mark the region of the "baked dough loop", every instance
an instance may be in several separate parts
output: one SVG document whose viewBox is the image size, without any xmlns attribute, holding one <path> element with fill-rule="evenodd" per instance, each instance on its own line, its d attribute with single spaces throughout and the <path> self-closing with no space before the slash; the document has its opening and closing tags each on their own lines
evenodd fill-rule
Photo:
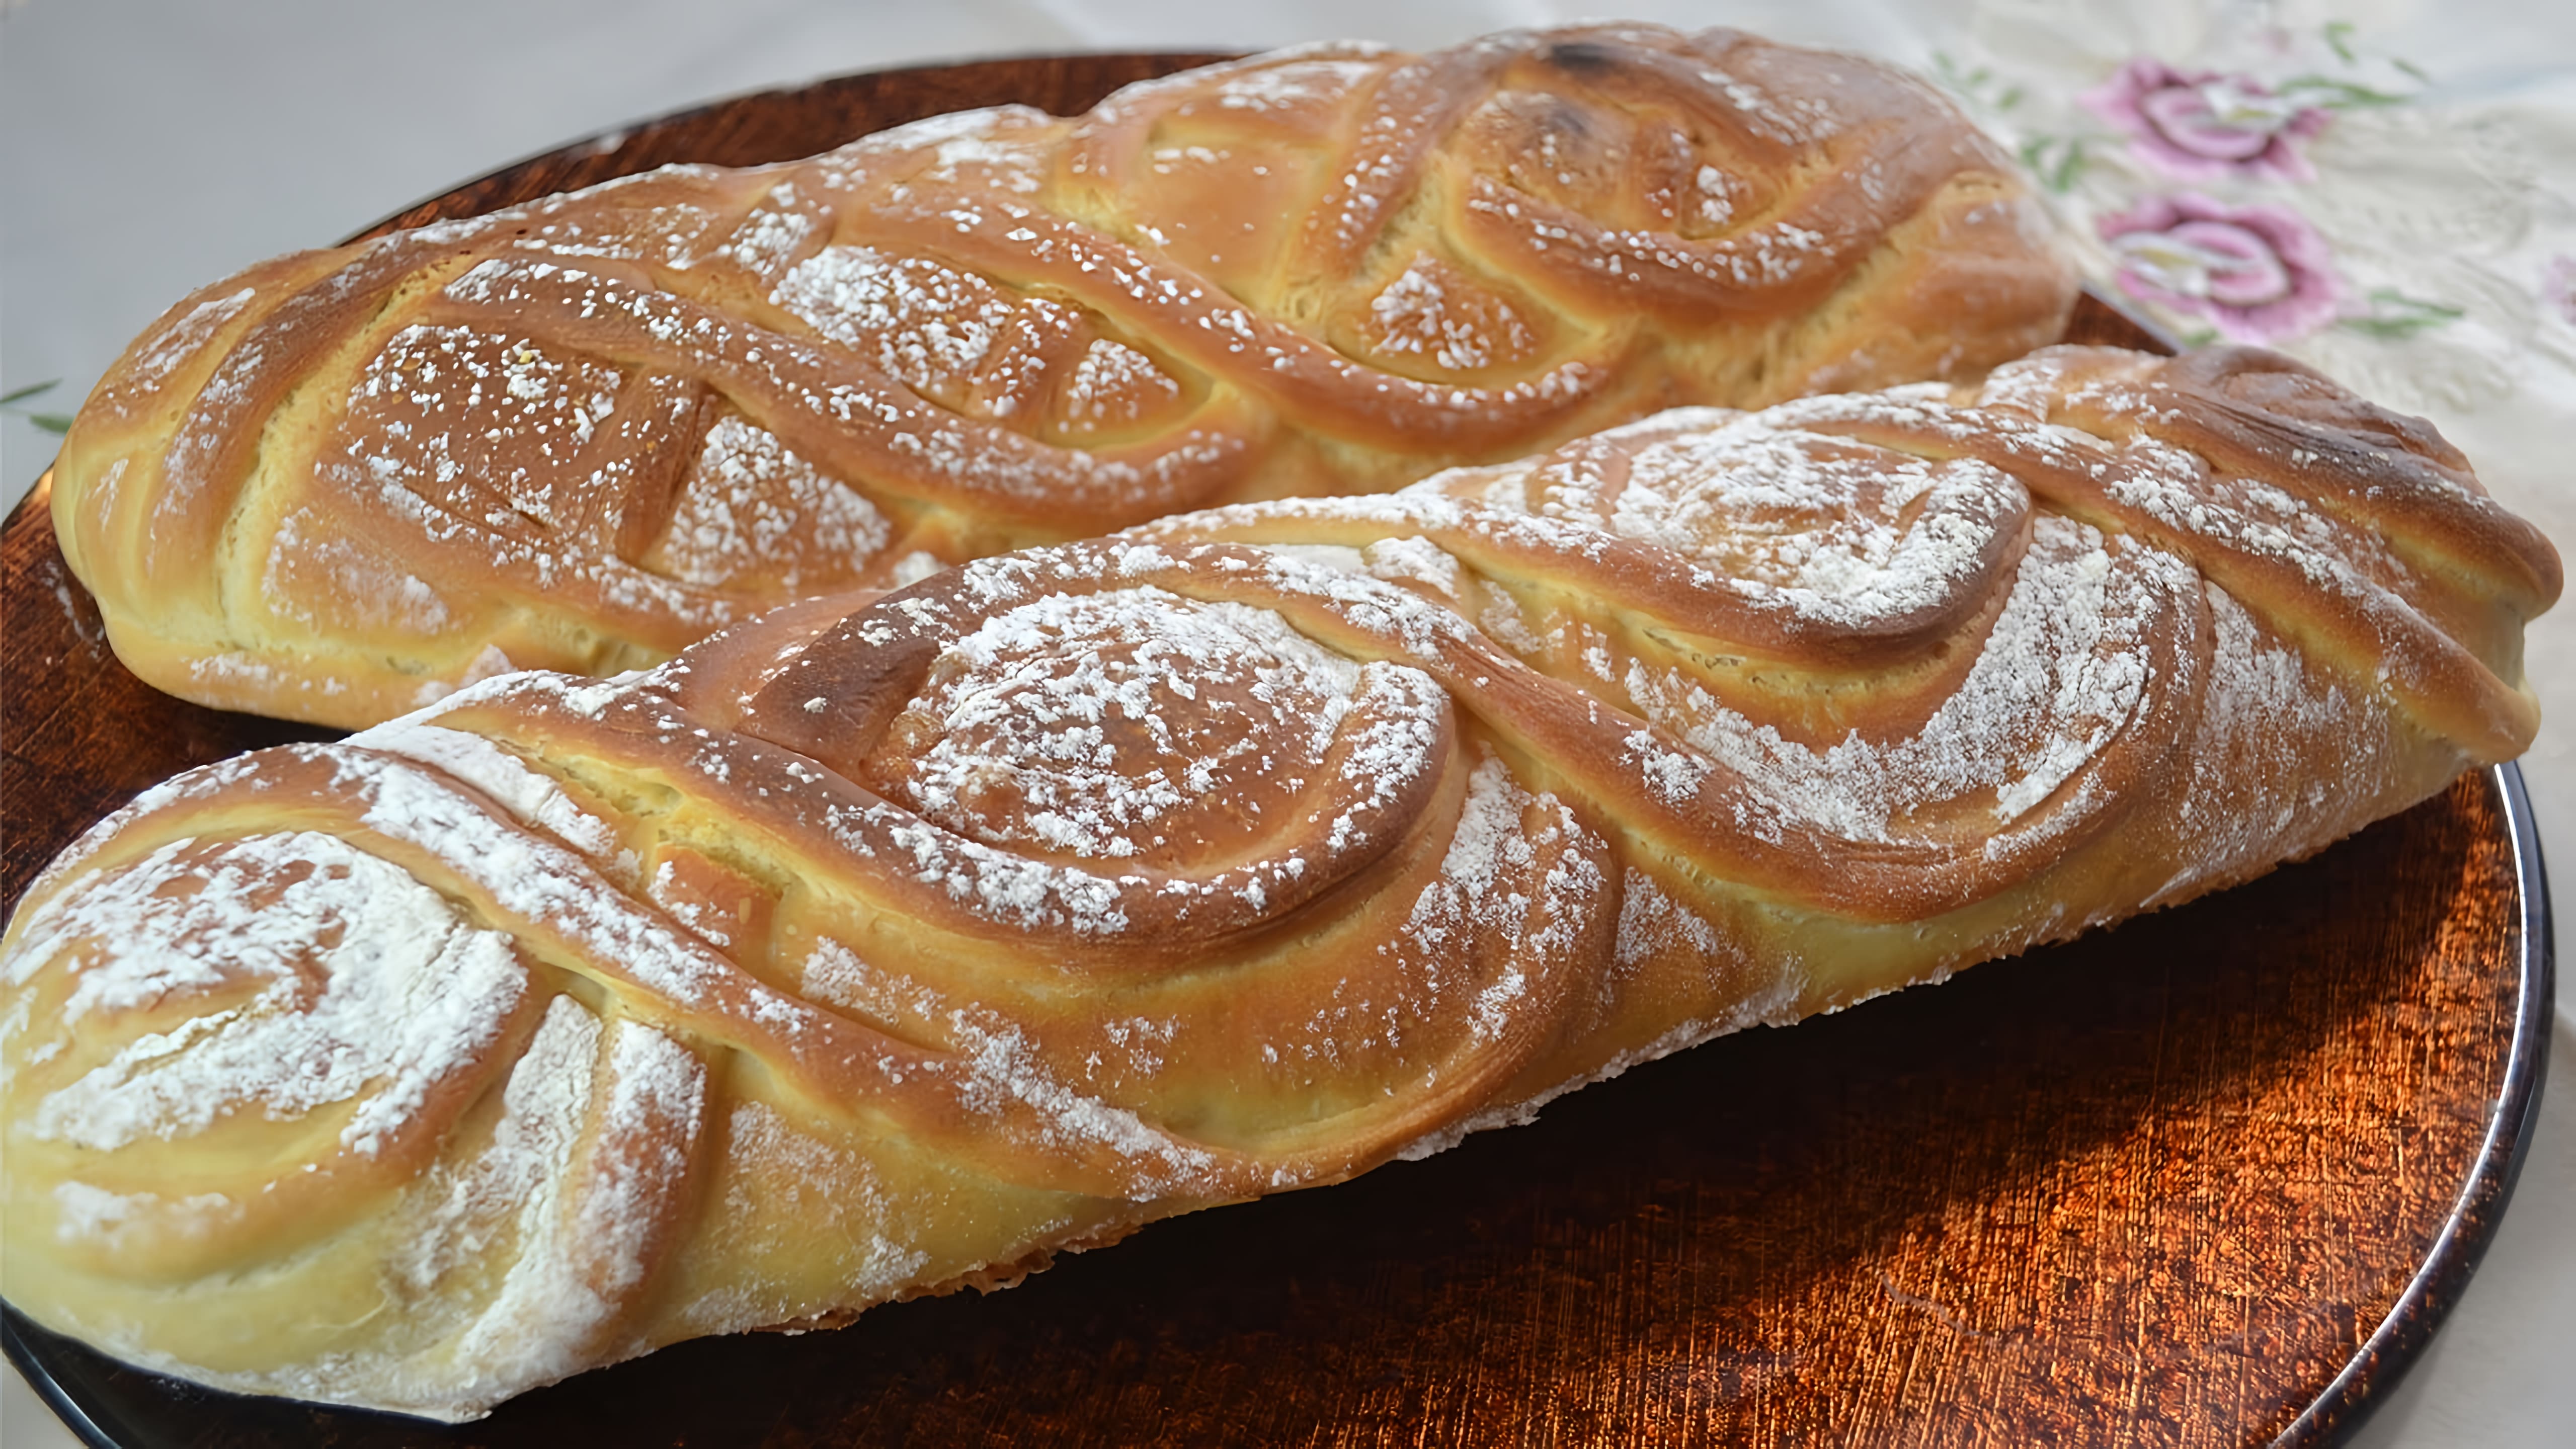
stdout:
<svg viewBox="0 0 2576 1449">
<path fill-rule="evenodd" d="M 1508 459 L 1676 404 L 1760 405 L 1802 393 L 1971 375 L 2059 337 L 2076 287 L 2008 163 L 1928 87 L 1869 62 L 1715 32 L 1608 26 L 1500 36 L 1425 56 L 1348 45 L 1289 51 L 1133 86 L 1076 120 L 1011 106 L 917 122 L 797 163 L 738 170 L 677 166 L 513 209 L 270 262 L 183 300 L 127 351 L 80 414 L 54 472 L 56 529 L 122 660 L 155 687 L 210 705 L 361 728 L 513 666 L 602 674 L 649 664 L 779 602 L 851 586 L 895 586 L 962 559 L 1105 532 L 1184 509 L 1281 496 L 1384 492 L 1450 465 Z"/>
<path fill-rule="evenodd" d="M 509 675 L 337 744 L 267 750 L 179 777 L 95 829 L 32 889 L 0 952 L 8 1296 L 35 1319 L 137 1363 L 224 1387 L 464 1418 L 528 1387 L 695 1335 L 840 1320 L 887 1300 L 997 1282 L 1174 1213 L 1340 1179 L 1517 1119 L 1559 1092 L 1745 1024 L 1790 1021 L 2252 876 L 2408 805 L 2531 739 L 2519 631 L 2559 590 L 2558 558 L 2431 434 L 2274 355 L 2227 348 L 2177 359 L 2055 348 L 1969 384 L 1664 415 L 1521 464 L 1449 473 L 1391 497 L 1248 504 L 970 564 L 877 599 L 795 605 L 630 678 Z"/>
</svg>

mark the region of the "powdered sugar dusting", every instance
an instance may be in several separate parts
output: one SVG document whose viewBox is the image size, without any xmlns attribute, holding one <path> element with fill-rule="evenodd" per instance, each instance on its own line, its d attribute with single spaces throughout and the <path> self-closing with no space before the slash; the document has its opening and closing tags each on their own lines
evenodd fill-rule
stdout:
<svg viewBox="0 0 2576 1449">
<path fill-rule="evenodd" d="M 364 825 L 427 851 L 512 915 L 561 933 L 594 961 L 612 964 L 636 984 L 685 1007 L 703 1007 L 720 995 L 739 992 L 747 1010 L 771 1027 L 794 1032 L 804 1021 L 803 1007 L 760 988 L 720 955 L 619 891 L 579 855 L 493 818 L 436 778 L 388 759 L 344 750 L 329 757 L 345 783 L 365 792 Z"/>
<path fill-rule="evenodd" d="M 907 1285 L 929 1263 L 929 1253 L 903 1239 L 890 1201 L 866 1155 L 818 1138 L 776 1107 L 755 1099 L 734 1106 L 726 1131 L 727 1151 L 736 1166 L 722 1208 L 733 1224 L 758 1224 L 770 1230 L 754 1238 L 761 1249 L 803 1256 L 814 1251 L 808 1236 L 817 1222 L 832 1225 L 819 1239 L 843 1273 L 847 1299 L 862 1303 L 883 1300 Z M 779 1324 L 811 1310 L 811 1306 L 765 1284 L 750 1282 L 712 1293 L 687 1311 L 711 1333 Z"/>
<path fill-rule="evenodd" d="M 641 455 L 616 440 L 637 430 L 666 429 L 696 415 L 695 399 L 667 386 L 630 386 L 628 374 L 574 351 L 533 341 L 508 324 L 532 320 L 526 310 L 486 331 L 469 326 L 416 324 L 401 329 L 366 363 L 313 459 L 312 501 L 264 542 L 263 598 L 270 610 L 328 628 L 309 600 L 350 598 L 365 617 L 441 639 L 514 590 L 585 595 L 593 608 L 644 614 L 708 633 L 736 617 L 732 602 L 652 573 L 622 557 L 616 544 Z M 565 275 L 558 266 L 496 260 L 483 262 L 448 287 L 449 296 L 479 297 L 494 276 Z M 363 541 L 397 537 L 413 540 L 398 556 Z"/>
<path fill-rule="evenodd" d="M 136 1234 L 148 1235 L 181 1223 L 201 1231 L 218 1227 L 240 1207 L 236 1200 L 222 1193 L 193 1194 L 175 1199 L 156 1193 L 117 1193 L 77 1180 L 65 1180 L 53 1189 L 57 1241 L 92 1244 L 116 1255 L 130 1251 Z"/>
<path fill-rule="evenodd" d="M 1142 1171 L 1137 1201 L 1161 1192 L 1188 1191 L 1214 1169 L 1216 1157 L 1147 1123 L 1136 1111 L 1078 1089 L 1043 1059 L 1037 1042 L 1026 1028 L 985 1004 L 951 999 L 865 961 L 842 943 L 828 938 L 819 941 L 802 966 L 802 979 L 819 997 L 867 1014 L 925 1022 L 941 1034 L 962 1069 L 961 1098 L 969 1110 L 996 1117 L 1012 1105 L 1030 1109 L 1040 1122 L 1045 1145 L 1058 1152 L 1106 1148 Z"/>
<path fill-rule="evenodd" d="M 795 267 L 779 284 L 770 299 L 830 340 L 870 356 L 890 375 L 917 392 L 975 416 L 1018 418 L 1049 372 L 1047 341 L 1067 330 L 1074 315 L 1060 303 L 1005 293 L 983 278 L 924 257 L 891 256 L 864 246 L 828 246 Z"/>
<path fill-rule="evenodd" d="M 1075 1090 L 1045 1066 L 1024 1029 L 983 1010 L 953 1006 L 945 1022 L 971 1073 L 965 1099 L 970 1109 L 995 1114 L 1007 1101 L 1025 1103 L 1046 1122 L 1055 1145 L 1079 1149 L 1090 1144 L 1107 1147 L 1144 1169 L 1144 1179 L 1129 1195 L 1138 1202 L 1192 1190 L 1215 1166 L 1215 1158 L 1147 1125 L 1134 1111 Z"/>
<path fill-rule="evenodd" d="M 554 997 L 503 1088 L 503 1109 L 488 1148 L 462 1164 L 442 1162 L 423 1194 L 420 1227 L 398 1239 L 405 1249 L 392 1265 L 398 1281 L 414 1295 L 430 1294 L 443 1277 L 482 1255 L 496 1240 L 513 1231 L 531 1237 L 539 1235 L 546 1215 L 556 1204 L 574 1145 L 588 1117 L 601 1022 L 570 996 Z"/>
<path fill-rule="evenodd" d="M 1606 496 L 1578 466 L 1545 470 L 1547 514 L 1598 514 L 1619 534 L 1668 547 L 1715 569 L 1720 585 L 1819 622 L 1847 627 L 1935 608 L 1974 584 L 2000 530 L 2016 524 L 2030 505 L 2020 483 L 1976 459 L 1937 463 L 1778 425 L 1766 414 L 1645 447 L 1635 455 L 1621 487 Z"/>
<path fill-rule="evenodd" d="M 146 344 L 120 369 L 119 385 L 141 394 L 157 389 L 174 371 L 198 354 L 227 323 L 238 317 L 256 295 L 256 288 L 246 286 L 229 294 L 201 302 L 150 336 Z"/>
<path fill-rule="evenodd" d="M 1631 665 L 1626 689 L 1650 718 L 1738 772 L 1783 814 L 1846 840 L 1885 842 L 1907 837 L 1914 817 L 1936 818 L 1952 804 L 1978 798 L 1991 801 L 1981 833 L 2011 826 L 2045 800 L 2110 743 L 2137 713 L 2149 683 L 2147 650 L 2170 605 L 2169 590 L 2189 586 L 2188 567 L 2152 550 L 2132 550 L 2127 564 L 2115 564 L 2101 533 L 2051 514 L 2037 520 L 2032 547 L 1978 657 L 1957 688 L 1914 732 L 1896 739 L 1868 739 L 1856 731 L 1825 749 L 1810 747 L 1723 705 L 1701 684 L 1677 671 Z"/>
<path fill-rule="evenodd" d="M 1094 339 L 1082 354 L 1056 406 L 1063 423 L 1081 430 L 1129 424 L 1181 399 L 1180 385 L 1141 352 L 1108 338 Z"/>
<path fill-rule="evenodd" d="M 608 859 L 618 847 L 618 836 L 608 821 L 576 804 L 553 779 L 533 768 L 483 736 L 423 723 L 410 716 L 349 737 L 344 743 L 430 765 L 490 795 L 517 819 L 545 830 L 594 859 Z"/>
<path fill-rule="evenodd" d="M 727 240 L 711 254 L 732 261 L 752 274 L 762 285 L 774 286 L 826 229 L 827 220 L 790 181 L 778 184 L 742 221 Z"/>
<path fill-rule="evenodd" d="M 193 1135 L 242 1110 L 291 1121 L 328 1105 L 361 1099 L 339 1139 L 349 1150 L 369 1156 L 410 1121 L 433 1087 L 489 1049 L 526 989 L 526 976 L 506 933 L 469 927 L 443 898 L 399 868 L 327 835 L 299 832 L 211 844 L 182 840 L 47 903 L 35 914 L 7 966 L 13 988 L 58 958 L 80 974 L 62 1013 L 68 1025 L 92 1014 L 156 1013 L 192 999 L 221 1004 L 164 1032 L 146 1032 L 35 1107 L 30 1126 L 37 1137 L 106 1152 L 146 1139 Z"/>
<path fill-rule="evenodd" d="M 614 1305 L 573 1269 L 579 1245 L 572 1235 L 578 1190 L 576 1168 L 581 1135 L 595 1114 L 596 1062 L 604 1025 L 570 997 L 553 1000 L 536 1039 L 518 1064 L 505 1092 L 505 1118 L 473 1188 L 520 1204 L 513 1227 L 516 1251 L 496 1295 L 458 1338 L 456 1359 L 480 1370 L 466 1396 L 483 1400 L 558 1377 L 576 1367 L 576 1354 L 607 1318 Z"/>
<path fill-rule="evenodd" d="M 1222 110 L 1260 113 L 1309 108 L 1331 103 L 1384 70 L 1384 64 L 1362 59 L 1315 59 L 1267 66 L 1227 77 L 1212 89 L 1214 103 Z"/>
<path fill-rule="evenodd" d="M 261 598 L 277 616 L 311 625 L 398 631 L 434 639 L 449 628 L 453 616 L 439 590 L 366 541 L 339 536 L 328 518 L 311 508 L 299 508 L 278 519 L 261 579 Z M 327 592 L 316 594 L 316 575 L 327 581 Z M 328 608 L 308 600 L 329 599 Z"/>
<path fill-rule="evenodd" d="M 1418 538 L 1390 538 L 1374 542 L 1361 552 L 1359 565 L 1372 576 L 1392 582 L 1417 584 L 1453 605 L 1461 597 L 1461 570 L 1456 558 L 1430 541 Z"/>
<path fill-rule="evenodd" d="M 2176 853 L 2182 868 L 2150 897 L 2148 904 L 2168 904 L 2236 880 L 2287 855 L 2305 854 L 2340 833 L 2340 824 L 2387 798 L 2392 784 L 2391 762 L 2403 752 L 2383 714 L 2359 706 L 2350 688 L 2275 633 L 2217 585 L 2203 585 L 2212 623 L 2211 665 L 2187 787 L 2177 792 L 2175 806 L 2187 845 Z M 2308 765 L 2329 752 L 2337 768 L 2321 771 Z"/>
<path fill-rule="evenodd" d="M 641 562 L 687 584 L 793 595 L 816 591 L 853 578 L 886 546 L 892 529 L 884 516 L 863 494 L 820 472 L 771 433 L 730 412 L 709 428 L 699 455 L 678 496 L 666 531 Z"/>
<path fill-rule="evenodd" d="M 1471 1039 L 1485 1044 L 1502 1040 L 1544 1007 L 1532 976 L 1545 962 L 1565 960 L 1577 940 L 1583 915 L 1595 908 L 1609 883 L 1593 856 L 1600 845 L 1553 796 L 1524 789 L 1501 759 L 1489 754 L 1475 765 L 1439 876 L 1416 897 L 1403 930 L 1436 951 L 1456 951 L 1479 935 L 1486 937 L 1484 956 L 1497 970 L 1466 1004 Z"/>
<path fill-rule="evenodd" d="M 1000 613 L 954 644 L 897 731 L 929 742 L 906 762 L 907 798 L 925 817 L 992 845 L 1023 844 L 1088 858 L 1130 858 L 1172 845 L 1170 816 L 1192 812 L 1195 838 L 1210 824 L 1194 817 L 1218 802 L 1258 825 L 1264 783 L 1293 795 L 1318 764 L 1350 705 L 1360 669 L 1299 635 L 1274 614 L 1232 603 L 1192 603 L 1151 587 L 1047 598 Z"/>
<path fill-rule="evenodd" d="M 1375 296 L 1369 304 L 1369 342 L 1380 354 L 1417 357 L 1448 371 L 1475 371 L 1526 358 L 1537 350 L 1538 338 L 1520 314 L 1488 290 L 1470 288 L 1461 276 L 1427 257 L 1419 257 Z"/>
<path fill-rule="evenodd" d="M 659 1031 L 629 1019 L 610 1029 L 570 997 L 557 997 L 505 1090 L 505 1111 L 491 1150 L 458 1178 L 403 1268 L 415 1292 L 428 1290 L 442 1273 L 487 1248 L 496 1208 L 515 1203 L 515 1254 L 491 1301 L 456 1338 L 453 1359 L 470 1378 L 450 1390 L 468 1401 L 487 1402 L 579 1371 L 608 1346 L 599 1340 L 649 1273 L 658 1224 L 682 1184 L 704 1112 L 705 1069 L 693 1054 Z"/>
</svg>

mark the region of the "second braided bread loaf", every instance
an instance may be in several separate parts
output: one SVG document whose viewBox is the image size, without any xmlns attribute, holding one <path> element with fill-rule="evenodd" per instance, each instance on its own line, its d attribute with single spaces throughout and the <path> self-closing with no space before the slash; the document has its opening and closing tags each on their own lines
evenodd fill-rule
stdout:
<svg viewBox="0 0 2576 1449">
<path fill-rule="evenodd" d="M 2008 163 L 1929 88 L 1868 61 L 1771 45 L 1733 32 L 1602 26 L 1499 36 L 1428 56 L 1351 46 L 1285 52 L 1130 87 L 1078 119 L 1007 106 L 908 125 L 791 165 L 673 168 L 485 216 L 275 260 L 186 298 L 131 347 L 77 418 L 55 472 L 54 515 L 67 561 L 96 595 L 118 656 L 155 686 L 205 704 L 359 727 L 511 666 L 603 673 L 654 662 L 776 602 L 842 587 L 898 585 L 950 561 L 1107 531 L 1182 509 L 1268 497 L 1384 491 L 1449 465 L 1509 458 L 1677 403 L 1758 405 L 1805 392 L 1972 374 L 2058 337 L 2074 288 Z"/>
</svg>

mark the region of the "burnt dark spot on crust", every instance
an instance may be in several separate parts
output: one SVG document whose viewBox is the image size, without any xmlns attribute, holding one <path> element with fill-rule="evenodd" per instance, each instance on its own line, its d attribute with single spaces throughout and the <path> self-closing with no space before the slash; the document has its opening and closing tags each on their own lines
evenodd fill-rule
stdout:
<svg viewBox="0 0 2576 1449">
<path fill-rule="evenodd" d="M 1600 75 L 1619 69 L 1622 63 L 1611 47 L 1600 43 L 1578 41 L 1561 43 L 1548 47 L 1542 57 L 1544 62 L 1570 74 L 1585 75 Z"/>
<path fill-rule="evenodd" d="M 1538 118 L 1540 130 L 1576 139 L 1590 139 L 1594 124 L 1582 106 L 1562 97 L 1549 97 L 1550 104 Z"/>
</svg>

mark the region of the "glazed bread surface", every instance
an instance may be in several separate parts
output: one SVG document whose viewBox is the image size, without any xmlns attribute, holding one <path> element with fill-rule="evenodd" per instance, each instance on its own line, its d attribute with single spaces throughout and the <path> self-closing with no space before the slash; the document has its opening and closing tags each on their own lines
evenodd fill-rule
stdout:
<svg viewBox="0 0 2576 1449">
<path fill-rule="evenodd" d="M 921 121 L 801 162 L 736 170 L 681 165 L 478 218 L 271 261 L 184 299 L 130 348 L 79 414 L 54 473 L 56 529 L 121 658 L 148 683 L 197 702 L 352 728 L 380 721 L 513 666 L 602 674 L 651 663 L 775 603 L 847 587 L 902 585 L 950 561 L 1104 532 L 1184 509 L 1278 496 L 1383 492 L 1450 465 L 1508 459 L 1675 404 L 1761 405 L 1802 393 L 1974 374 L 2058 337 L 2075 288 L 2009 165 L 1928 87 L 1872 63 L 1743 37 L 1620 25 L 1503 35 L 1427 56 L 1345 45 L 1285 52 L 1133 86 L 1073 120 L 1012 106 Z"/>
<path fill-rule="evenodd" d="M 1175 1213 L 1338 1180 L 1525 1116 L 1555 1094 L 1743 1025 L 1788 1022 L 2250 877 L 2408 805 L 2531 739 L 2519 630 L 2558 590 L 2555 553 L 2487 498 L 2442 441 L 2274 355 L 2054 349 L 1971 384 L 1667 414 L 1521 464 L 1446 474 L 1393 497 L 1250 504 L 970 564 L 878 599 L 806 601 L 611 682 L 536 672 L 492 680 L 342 743 L 263 751 L 179 777 L 99 826 L 33 887 L 0 947 L 7 1296 L 34 1319 L 145 1366 L 226 1388 L 466 1418 L 519 1391 L 693 1335 L 836 1323 L 887 1300 L 996 1283 Z"/>
</svg>

